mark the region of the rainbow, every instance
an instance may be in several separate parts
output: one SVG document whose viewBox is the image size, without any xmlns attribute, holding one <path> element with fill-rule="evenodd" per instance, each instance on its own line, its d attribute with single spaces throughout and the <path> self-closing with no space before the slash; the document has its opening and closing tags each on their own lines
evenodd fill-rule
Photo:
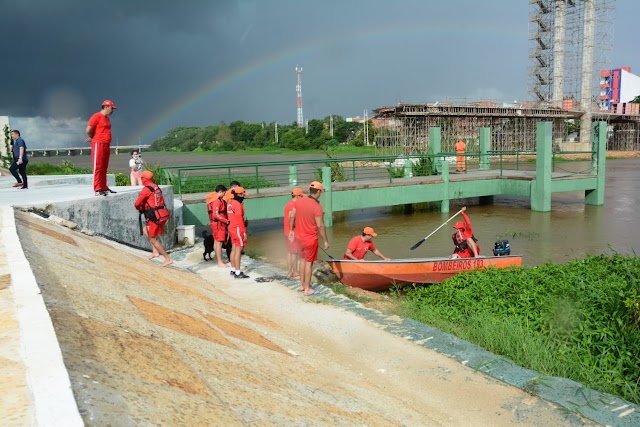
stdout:
<svg viewBox="0 0 640 427">
<path fill-rule="evenodd" d="M 225 74 L 215 77 L 204 84 L 191 93 L 179 99 L 152 118 L 133 134 L 133 141 L 140 140 L 150 144 L 152 136 L 179 124 L 172 121 L 180 115 L 207 99 L 219 93 L 226 88 L 243 81 L 280 63 L 292 63 L 292 69 L 296 63 L 295 59 L 321 49 L 337 44 L 344 44 L 345 41 L 363 43 L 373 43 L 376 39 L 383 38 L 410 36 L 433 33 L 445 34 L 449 33 L 478 35 L 480 33 L 487 33 L 504 36 L 526 37 L 526 31 L 513 29 L 506 27 L 498 28 L 476 25 L 467 25 L 463 26 L 413 24 L 415 25 L 396 25 L 374 30 L 335 34 L 305 42 L 263 57 L 243 67 L 236 68 Z M 292 95 L 294 102 L 296 98 Z"/>
</svg>

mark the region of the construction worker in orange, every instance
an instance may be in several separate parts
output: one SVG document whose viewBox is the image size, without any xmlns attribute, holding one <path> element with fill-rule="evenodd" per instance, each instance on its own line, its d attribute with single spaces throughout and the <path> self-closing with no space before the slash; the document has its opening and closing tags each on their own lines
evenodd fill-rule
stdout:
<svg viewBox="0 0 640 427">
<path fill-rule="evenodd" d="M 456 172 L 464 172 L 466 169 L 465 160 L 465 156 L 464 156 L 466 145 L 462 138 L 463 137 L 458 137 L 458 141 L 453 145 L 457 155 L 456 158 Z"/>
</svg>

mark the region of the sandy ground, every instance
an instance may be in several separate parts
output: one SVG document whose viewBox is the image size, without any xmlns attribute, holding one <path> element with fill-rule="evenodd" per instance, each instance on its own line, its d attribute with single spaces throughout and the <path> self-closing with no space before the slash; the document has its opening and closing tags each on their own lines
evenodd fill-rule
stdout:
<svg viewBox="0 0 640 427">
<path fill-rule="evenodd" d="M 227 271 L 201 261 L 200 248 L 177 257 L 176 268 L 163 268 L 145 258 L 147 254 L 100 238 L 85 236 L 24 212 L 16 212 L 16 224 L 23 247 L 37 279 L 56 330 L 79 409 L 87 426 L 181 425 L 394 426 L 440 425 L 511 426 L 590 425 L 585 421 L 557 409 L 545 401 L 489 377 L 451 359 L 386 332 L 368 321 L 316 298 L 307 298 L 277 282 L 258 283 L 252 279 L 261 275 L 248 264 L 249 280 L 231 279 Z"/>
</svg>

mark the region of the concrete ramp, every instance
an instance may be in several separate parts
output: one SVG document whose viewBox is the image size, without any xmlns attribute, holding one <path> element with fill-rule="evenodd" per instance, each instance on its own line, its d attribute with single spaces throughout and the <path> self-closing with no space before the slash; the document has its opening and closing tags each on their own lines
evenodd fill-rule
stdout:
<svg viewBox="0 0 640 427">
<path fill-rule="evenodd" d="M 68 229 L 26 212 L 15 212 L 18 235 L 53 322 L 80 414 L 87 425 L 200 425 L 215 426 L 272 425 L 302 426 L 313 425 L 369 426 L 464 425 L 584 425 L 585 421 L 555 409 L 543 400 L 488 377 L 453 360 L 388 333 L 361 318 L 277 284 L 232 279 L 224 268 L 196 266 L 202 275 L 175 267 L 163 268 L 148 259 L 142 251 Z M 190 266 L 202 255 L 197 251 L 175 264 Z"/>
</svg>

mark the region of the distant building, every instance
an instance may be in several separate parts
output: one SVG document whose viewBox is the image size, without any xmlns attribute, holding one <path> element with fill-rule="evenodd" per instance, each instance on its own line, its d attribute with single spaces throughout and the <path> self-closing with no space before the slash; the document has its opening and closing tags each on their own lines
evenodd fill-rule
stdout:
<svg viewBox="0 0 640 427">
<path fill-rule="evenodd" d="M 621 113 L 625 113 L 625 105 L 640 95 L 640 77 L 631 73 L 631 68 L 627 66 L 609 70 L 600 70 L 600 90 L 599 105 L 601 110 L 609 110 Z"/>
</svg>

